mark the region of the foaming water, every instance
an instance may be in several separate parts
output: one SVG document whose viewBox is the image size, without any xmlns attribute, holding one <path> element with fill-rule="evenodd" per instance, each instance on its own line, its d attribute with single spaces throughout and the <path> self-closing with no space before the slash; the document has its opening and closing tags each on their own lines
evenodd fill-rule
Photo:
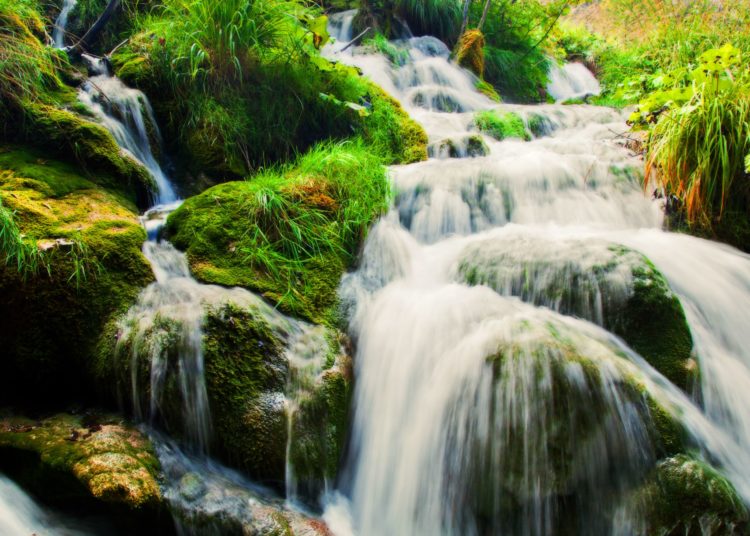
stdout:
<svg viewBox="0 0 750 536">
<path fill-rule="evenodd" d="M 622 112 L 586 105 L 517 106 L 494 103 L 474 90 L 475 77 L 450 62 L 447 48 L 429 37 L 394 41 L 409 57 L 401 66 L 363 47 L 342 48 L 351 38 L 351 12 L 332 16 L 331 33 L 339 40 L 324 51 L 331 59 L 354 65 L 400 100 L 411 116 L 423 125 L 433 145 L 480 135 L 489 153 L 468 158 L 445 158 L 390 168 L 397 196 L 392 211 L 371 229 L 357 271 L 345 277 L 340 292 L 356 347 L 356 385 L 350 454 L 338 490 L 330 495 L 325 518 L 336 535 L 435 534 L 643 534 L 645 525 L 627 501 L 657 463 L 652 405 L 670 414 L 686 428 L 695 451 L 718 465 L 748 502 L 750 436 L 747 432 L 750 379 L 746 326 L 750 309 L 750 258 L 728 247 L 662 231 L 663 207 L 641 191 L 642 161 L 626 148 L 620 135 L 628 129 Z M 636 268 L 645 262 L 642 253 L 662 271 L 685 308 L 700 365 L 704 409 L 605 329 L 608 316 L 632 296 Z M 516 112 L 529 128 L 531 141 L 493 140 L 474 128 L 474 112 L 489 109 Z M 582 64 L 554 67 L 548 91 L 558 102 L 599 93 L 598 82 Z M 481 286 L 472 286 L 472 271 L 482 269 Z"/>
<path fill-rule="evenodd" d="M 593 74 L 582 63 L 574 62 L 565 64 L 561 66 L 553 61 L 549 75 L 550 81 L 547 87 L 548 94 L 558 101 L 563 101 L 571 99 L 577 99 L 600 94 L 601 90 L 600 84 Z"/>
<path fill-rule="evenodd" d="M 153 178 L 159 190 L 156 196 L 156 203 L 161 204 L 174 203 L 177 199 L 173 186 L 164 173 L 152 151 L 152 144 L 161 145 L 161 136 L 150 103 L 143 93 L 127 86 L 118 78 L 110 75 L 104 61 L 90 56 L 83 55 L 93 74 L 83 85 L 78 98 L 91 112 L 95 117 L 113 136 L 122 149 L 126 151 L 144 165 Z"/>
<path fill-rule="evenodd" d="M 79 527 L 72 523 L 50 514 L 47 510 L 38 505 L 35 501 L 13 482 L 0 473 L 0 534 L 9 536 L 22 535 L 51 536 L 84 536 L 95 533 Z"/>
<path fill-rule="evenodd" d="M 77 0 L 64 0 L 61 10 L 54 24 L 52 37 L 53 43 L 56 48 L 63 48 L 68 20 L 70 14 L 77 4 Z"/>
</svg>

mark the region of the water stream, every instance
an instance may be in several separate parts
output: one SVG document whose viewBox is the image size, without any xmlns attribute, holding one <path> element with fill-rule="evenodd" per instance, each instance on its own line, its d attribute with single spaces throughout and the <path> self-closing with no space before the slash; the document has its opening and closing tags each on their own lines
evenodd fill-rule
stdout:
<svg viewBox="0 0 750 536">
<path fill-rule="evenodd" d="M 61 49 L 65 46 L 66 31 L 68 20 L 70 14 L 77 4 L 77 0 L 64 0 L 61 10 L 54 24 L 52 38 L 54 46 Z"/>
<path fill-rule="evenodd" d="M 350 333 L 357 346 L 355 409 L 350 452 L 337 493 L 329 499 L 326 518 L 335 534 L 554 534 L 567 531 L 583 534 L 634 534 L 642 531 L 638 514 L 625 507 L 629 495 L 655 464 L 652 417 L 628 382 L 644 384 L 653 400 L 687 426 L 697 449 L 719 466 L 750 503 L 750 435 L 748 429 L 750 346 L 745 327 L 750 319 L 750 258 L 732 248 L 687 236 L 663 232 L 661 203 L 644 195 L 640 185 L 642 162 L 624 146 L 625 118 L 619 111 L 585 105 L 498 105 L 476 91 L 474 76 L 450 63 L 448 48 L 430 36 L 395 41 L 410 57 L 402 67 L 364 47 L 343 48 L 351 38 L 352 11 L 331 16 L 331 32 L 337 41 L 325 50 L 329 58 L 355 66 L 394 95 L 425 128 L 432 146 L 450 141 L 455 147 L 480 134 L 488 150 L 471 158 L 452 158 L 436 150 L 427 162 L 390 168 L 397 196 L 392 210 L 371 230 L 358 271 L 345 277 L 340 293 L 350 315 Z M 699 365 L 704 409 L 603 328 L 605 312 L 633 295 L 633 268 L 643 253 L 658 267 L 682 301 L 692 331 Z M 540 125 L 531 141 L 510 139 L 499 142 L 476 131 L 472 113 L 491 109 L 516 112 L 529 125 Z M 553 68 L 549 92 L 559 103 L 599 92 L 598 82 L 581 64 Z M 467 285 L 481 269 L 490 274 L 491 287 Z M 592 278 L 610 264 L 605 278 Z"/>
</svg>

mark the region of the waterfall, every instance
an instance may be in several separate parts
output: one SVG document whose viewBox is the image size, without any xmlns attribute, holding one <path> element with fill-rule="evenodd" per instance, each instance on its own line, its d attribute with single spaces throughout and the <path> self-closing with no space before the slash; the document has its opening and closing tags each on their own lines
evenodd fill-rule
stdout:
<svg viewBox="0 0 750 536">
<path fill-rule="evenodd" d="M 642 483 L 657 461 L 653 414 L 647 405 L 655 403 L 685 427 L 699 453 L 717 463 L 747 501 L 750 463 L 747 409 L 750 374 L 746 325 L 750 308 L 750 258 L 726 246 L 662 231 L 663 208 L 641 192 L 642 162 L 625 147 L 620 134 L 627 131 L 624 114 L 616 110 L 580 105 L 506 105 L 493 102 L 475 90 L 476 78 L 450 62 L 448 48 L 429 36 L 392 42 L 409 56 L 402 66 L 364 47 L 350 47 L 352 11 L 331 16 L 330 33 L 336 40 L 323 51 L 330 59 L 353 65 L 392 94 L 427 131 L 431 145 L 480 136 L 488 153 L 467 158 L 443 158 L 390 169 L 396 195 L 393 207 L 370 232 L 357 271 L 345 276 L 340 292 L 357 349 L 355 359 L 356 386 L 350 452 L 337 492 L 329 497 L 325 518 L 336 535 L 435 534 L 642 534 L 638 510 L 629 507 L 627 497 Z M 699 360 L 705 410 L 607 330 L 607 313 L 633 295 L 636 275 L 649 270 L 649 260 L 661 271 L 683 303 Z M 542 125 L 525 140 L 496 140 L 476 130 L 473 113 L 484 110 L 516 113 L 527 125 Z M 582 64 L 553 67 L 549 92 L 558 102 L 599 92 L 598 82 Z M 647 403 L 634 385 L 646 385 Z"/>
<path fill-rule="evenodd" d="M 284 359 L 289 368 L 287 395 L 281 394 L 278 401 L 287 415 L 289 426 L 287 453 L 292 449 L 294 416 L 305 397 L 309 396 L 330 352 L 325 328 L 284 316 L 255 294 L 243 289 L 201 284 L 191 276 L 186 255 L 159 237 L 167 218 L 180 204 L 173 185 L 152 151 L 152 147 L 161 147 L 162 139 L 147 97 L 110 74 L 106 61 L 85 55 L 92 76 L 83 84 L 79 97 L 98 121 L 110 132 L 121 147 L 145 166 L 159 187 L 156 204 L 140 218 L 149 238 L 142 250 L 154 270 L 155 281 L 141 292 L 136 303 L 120 321 L 116 353 L 125 353 L 131 374 L 129 398 L 136 418 L 153 426 L 151 435 L 167 478 L 163 485 L 165 496 L 173 508 L 178 529 L 183 534 L 224 534 L 226 530 L 244 530 L 253 523 L 274 526 L 274 512 L 283 510 L 289 520 L 303 524 L 304 517 L 273 499 L 274 493 L 211 460 L 209 456 L 213 427 L 206 384 L 203 342 L 206 310 L 229 304 L 255 312 L 284 345 Z M 286 498 L 291 507 L 300 504 L 295 469 L 288 456 L 286 471 Z M 180 436 L 180 444 L 156 431 L 160 426 Z M 146 365 L 149 381 L 143 382 L 139 373 Z M 165 408 L 176 404 L 180 410 L 169 415 Z M 176 363 L 170 353 L 177 349 Z M 179 422 L 169 422 L 176 414 Z"/>
<path fill-rule="evenodd" d="M 574 99 L 584 98 L 588 96 L 599 95 L 601 91 L 600 84 L 591 72 L 582 63 L 574 62 L 565 64 L 561 66 L 552 60 L 552 65 L 549 73 L 550 79 L 547 89 L 549 95 L 559 102 Z"/>
<path fill-rule="evenodd" d="M 178 201 L 173 186 L 165 174 L 152 151 L 152 145 L 161 145 L 161 135 L 150 104 L 145 95 L 138 90 L 128 87 L 118 78 L 109 74 L 107 63 L 101 59 L 84 54 L 83 58 L 87 63 L 92 76 L 84 83 L 79 94 L 79 99 L 91 112 L 94 116 L 113 136 L 122 149 L 126 151 L 143 164 L 155 181 L 159 189 L 156 199 L 157 204 L 169 204 Z"/>
<path fill-rule="evenodd" d="M 63 534 L 67 536 L 85 536 L 93 533 L 80 527 L 80 523 L 76 523 L 58 517 L 50 513 L 39 505 L 28 495 L 15 484 L 0 473 L 0 533 L 7 536 L 33 534 L 37 536 L 50 536 Z"/>
<path fill-rule="evenodd" d="M 52 38 L 55 48 L 64 48 L 65 34 L 69 15 L 75 7 L 77 3 L 77 0 L 64 0 L 61 10 L 54 24 Z"/>
</svg>

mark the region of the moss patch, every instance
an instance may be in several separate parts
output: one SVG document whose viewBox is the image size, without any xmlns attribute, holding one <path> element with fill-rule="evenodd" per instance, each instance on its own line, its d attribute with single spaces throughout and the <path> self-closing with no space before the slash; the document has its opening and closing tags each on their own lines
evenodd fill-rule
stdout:
<svg viewBox="0 0 750 536">
<path fill-rule="evenodd" d="M 511 138 L 522 139 L 520 140 L 528 141 L 532 138 L 527 131 L 524 123 L 520 116 L 512 112 L 503 112 L 495 110 L 489 110 L 476 113 L 474 119 L 474 126 L 482 132 L 500 141 Z"/>
<path fill-rule="evenodd" d="M 20 417 L 6 417 L 0 419 L 0 448 L 27 451 L 35 454 L 43 471 L 73 475 L 87 493 L 99 501 L 121 505 L 133 510 L 154 509 L 161 505 L 162 498 L 158 483 L 159 464 L 149 440 L 141 433 L 114 416 L 106 415 L 85 418 L 77 415 L 60 414 L 40 421 L 35 421 Z M 38 484 L 44 493 L 44 480 Z M 73 489 L 68 492 L 75 494 L 77 490 Z"/>
<path fill-rule="evenodd" d="M 387 207 L 388 187 L 384 169 L 377 158 L 371 155 L 362 144 L 354 143 L 321 146 L 304 156 L 293 167 L 259 176 L 247 181 L 222 184 L 188 200 L 170 216 L 167 226 L 175 246 L 186 251 L 193 273 L 202 281 L 229 286 L 244 286 L 260 293 L 284 311 L 318 322 L 330 321 L 337 298 L 336 291 L 342 273 L 355 259 L 369 226 Z"/>
<path fill-rule="evenodd" d="M 456 46 L 455 55 L 456 62 L 463 67 L 471 71 L 482 80 L 484 74 L 485 63 L 484 58 L 484 51 L 485 39 L 483 34 L 480 30 L 474 29 L 465 31 L 460 37 Z"/>
<path fill-rule="evenodd" d="M 154 278 L 149 265 L 140 251 L 146 236 L 136 217 L 134 205 L 121 194 L 109 192 L 75 170 L 70 165 L 49 159 L 36 152 L 6 147 L 0 150 L 0 195 L 4 206 L 15 212 L 15 220 L 26 239 L 47 250 L 44 255 L 50 271 L 41 270 L 26 279 L 12 266 L 0 266 L 0 291 L 4 297 L 0 312 L 5 320 L 0 327 L 0 333 L 4 346 L 3 358 L 0 362 L 0 391 L 5 402 L 18 401 L 26 405 L 42 405 L 94 395 L 88 374 L 97 351 L 98 340 L 116 314 L 122 313 L 134 302 L 139 290 Z M 101 183 L 108 184 L 112 178 L 101 176 Z M 30 388 L 39 394 L 32 397 L 28 396 Z"/>
<path fill-rule="evenodd" d="M 679 455 L 662 461 L 658 466 L 651 483 L 641 492 L 640 503 L 644 511 L 648 533 L 669 535 L 678 534 L 691 536 L 705 534 L 719 534 L 734 535 L 747 534 L 749 517 L 748 512 L 731 483 L 708 464 L 685 455 Z"/>
</svg>

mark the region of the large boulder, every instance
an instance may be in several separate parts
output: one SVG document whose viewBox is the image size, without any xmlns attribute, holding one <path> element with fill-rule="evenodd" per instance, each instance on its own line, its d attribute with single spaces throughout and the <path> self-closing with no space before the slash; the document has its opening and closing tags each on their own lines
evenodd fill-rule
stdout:
<svg viewBox="0 0 750 536">
<path fill-rule="evenodd" d="M 350 375 L 334 331 L 284 317 L 255 296 L 241 289 L 228 289 L 192 282 L 201 297 L 192 307 L 197 307 L 198 325 L 170 305 L 152 309 L 137 306 L 121 321 L 113 361 L 100 369 L 102 381 L 115 384 L 125 400 L 132 399 L 142 415 L 194 447 L 204 448 L 264 484 L 282 490 L 294 479 L 295 486 L 289 491 L 311 501 L 316 501 L 327 480 L 335 477 L 344 446 L 348 418 Z M 195 392 L 205 392 L 208 439 L 205 446 L 196 441 L 195 420 L 188 417 L 201 403 Z M 183 371 L 194 364 L 200 360 L 201 375 L 192 379 L 198 383 L 185 390 Z M 190 346 L 197 336 L 197 347 Z"/>
<path fill-rule="evenodd" d="M 147 511 L 154 513 L 162 507 L 162 497 L 159 485 L 160 465 L 150 441 L 145 435 L 116 416 L 105 414 L 60 414 L 39 420 L 16 416 L 0 417 L 0 449 L 3 453 L 2 469 L 12 474 L 41 496 L 54 502 L 90 499 L 137 513 Z"/>
<path fill-rule="evenodd" d="M 97 394 L 89 373 L 97 357 L 100 338 L 106 335 L 116 316 L 128 310 L 140 292 L 154 278 L 151 269 L 140 250 L 146 235 L 139 222 L 133 197 L 128 198 L 121 191 L 104 188 L 118 179 L 104 173 L 85 173 L 77 168 L 32 150 L 8 146 L 0 148 L 0 198 L 5 216 L 3 229 L 26 253 L 0 266 L 0 314 L 4 319 L 0 328 L 3 350 L 0 362 L 0 399 L 23 406 L 59 406 L 66 401 L 91 399 Z"/>
<path fill-rule="evenodd" d="M 635 496 L 636 506 L 641 512 L 642 530 L 644 534 L 677 535 L 695 536 L 707 534 L 739 535 L 748 533 L 750 529 L 748 510 L 732 485 L 722 474 L 705 462 L 683 454 L 660 461 L 651 479 Z"/>
<path fill-rule="evenodd" d="M 697 365 L 692 356 L 692 338 L 681 304 L 662 275 L 643 255 L 622 246 L 598 240 L 558 239 L 511 233 L 501 239 L 483 240 L 469 245 L 462 253 L 456 269 L 457 279 L 472 285 L 487 285 L 503 295 L 516 296 L 527 302 L 591 321 L 618 335 L 670 380 L 685 390 L 692 389 L 697 375 Z"/>
</svg>

